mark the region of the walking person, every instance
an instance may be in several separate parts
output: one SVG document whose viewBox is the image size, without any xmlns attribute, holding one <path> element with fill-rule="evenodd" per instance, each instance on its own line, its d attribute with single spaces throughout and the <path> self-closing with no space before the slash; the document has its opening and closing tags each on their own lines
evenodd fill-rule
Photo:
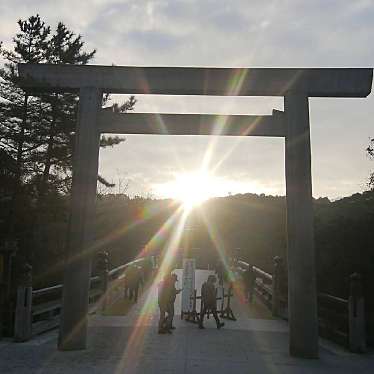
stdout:
<svg viewBox="0 0 374 374">
<path fill-rule="evenodd" d="M 219 319 L 217 311 L 216 300 L 216 296 L 217 290 L 215 286 L 216 281 L 216 277 L 210 274 L 207 280 L 202 286 L 201 291 L 201 308 L 199 324 L 199 329 L 204 329 L 203 321 L 204 323 L 204 317 L 207 312 L 211 312 L 213 315 L 216 322 L 217 329 L 219 329 L 225 325 Z"/>
<path fill-rule="evenodd" d="M 159 285 L 158 294 L 158 301 L 160 312 L 160 316 L 158 328 L 158 332 L 161 334 L 166 333 L 171 333 L 171 330 L 175 328 L 172 323 L 173 323 L 174 311 L 174 305 L 177 294 L 181 292 L 181 290 L 176 289 L 175 284 L 177 280 L 177 274 L 168 274 Z"/>
</svg>

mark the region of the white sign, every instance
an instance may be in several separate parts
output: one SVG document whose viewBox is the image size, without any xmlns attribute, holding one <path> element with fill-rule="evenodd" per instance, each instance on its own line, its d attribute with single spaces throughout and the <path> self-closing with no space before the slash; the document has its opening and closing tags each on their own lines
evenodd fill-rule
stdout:
<svg viewBox="0 0 374 374">
<path fill-rule="evenodd" d="M 193 300 L 190 298 L 194 296 L 195 282 L 195 275 L 196 263 L 195 259 L 183 259 L 183 267 L 182 286 L 183 290 L 182 291 L 182 298 L 181 296 L 182 305 L 181 309 L 182 313 L 186 313 L 192 311 L 193 305 Z"/>
<path fill-rule="evenodd" d="M 224 302 L 223 304 L 224 298 L 224 289 L 223 285 L 218 285 L 217 288 L 217 298 L 220 298 L 219 302 L 218 300 L 217 303 L 217 309 L 222 309 L 223 311 Z M 218 306 L 219 304 L 220 306 L 219 308 Z"/>
</svg>

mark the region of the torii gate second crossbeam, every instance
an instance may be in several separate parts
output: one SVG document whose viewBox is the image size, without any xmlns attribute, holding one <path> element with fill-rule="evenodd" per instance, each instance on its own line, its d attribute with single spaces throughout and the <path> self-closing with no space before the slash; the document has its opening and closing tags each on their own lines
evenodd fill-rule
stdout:
<svg viewBox="0 0 374 374">
<path fill-rule="evenodd" d="M 90 266 L 90 250 L 93 242 L 92 227 L 96 194 L 100 132 L 112 132 L 178 134 L 190 134 L 283 136 L 285 140 L 287 211 L 288 263 L 289 294 L 288 303 L 290 332 L 289 337 L 290 354 L 297 356 L 313 358 L 318 356 L 318 330 L 313 217 L 309 115 L 309 97 L 366 97 L 371 91 L 373 70 L 369 68 L 315 68 L 311 69 L 247 68 L 130 67 L 116 66 L 19 64 L 18 68 L 24 89 L 63 92 L 79 92 L 79 119 L 76 134 L 77 141 L 74 155 L 71 217 L 68 237 L 67 260 L 64 278 L 62 322 L 60 326 L 59 347 L 62 351 L 86 348 L 87 315 Z M 230 116 L 225 119 L 227 126 L 220 126 L 220 121 L 201 115 L 162 115 L 165 126 L 152 122 L 158 115 L 133 114 L 124 116 L 101 112 L 102 93 L 141 94 L 200 95 L 253 96 L 284 96 L 285 113 L 268 118 L 240 117 Z"/>
</svg>

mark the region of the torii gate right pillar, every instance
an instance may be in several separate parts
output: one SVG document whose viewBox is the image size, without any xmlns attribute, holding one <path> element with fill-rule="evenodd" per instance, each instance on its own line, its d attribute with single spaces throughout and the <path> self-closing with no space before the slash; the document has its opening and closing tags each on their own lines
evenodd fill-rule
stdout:
<svg viewBox="0 0 374 374">
<path fill-rule="evenodd" d="M 288 252 L 288 299 L 290 338 L 289 344 L 290 354 L 294 356 L 309 358 L 318 358 L 318 328 L 315 257 L 314 242 L 313 211 L 311 167 L 311 156 L 308 96 L 299 92 L 285 94 L 285 110 L 287 125 L 285 145 L 286 189 L 287 197 L 287 230 Z"/>
</svg>

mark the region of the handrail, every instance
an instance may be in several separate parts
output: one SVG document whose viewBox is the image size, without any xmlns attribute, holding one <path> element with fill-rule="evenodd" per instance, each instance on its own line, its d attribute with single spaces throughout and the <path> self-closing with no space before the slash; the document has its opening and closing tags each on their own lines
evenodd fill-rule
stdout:
<svg viewBox="0 0 374 374">
<path fill-rule="evenodd" d="M 343 307 L 348 307 L 348 300 L 325 293 L 318 293 L 318 298 L 330 302 L 338 304 Z"/>
<path fill-rule="evenodd" d="M 119 272 L 121 274 L 127 267 L 140 263 L 144 261 L 144 258 L 139 258 L 122 265 L 121 265 L 116 268 L 113 269 L 108 272 L 109 277 L 112 278 L 116 276 Z"/>
<path fill-rule="evenodd" d="M 118 273 L 120 273 L 128 267 L 131 263 L 127 263 L 125 264 L 124 264 L 120 266 L 109 271 L 108 274 L 111 278 L 112 277 Z"/>
<path fill-rule="evenodd" d="M 241 260 L 238 260 L 237 263 L 242 266 L 248 270 L 250 266 L 249 264 Z"/>
<path fill-rule="evenodd" d="M 33 297 L 38 297 L 51 293 L 59 291 L 62 291 L 63 285 L 64 284 L 58 284 L 56 285 L 44 288 L 33 290 L 32 293 Z M 113 277 L 112 276 L 132 265 L 143 260 L 142 257 L 141 259 L 137 259 L 129 262 L 125 264 L 119 266 L 109 271 L 109 276 Z M 100 281 L 100 277 L 98 276 L 94 276 L 90 278 L 91 285 L 92 284 Z"/>
<path fill-rule="evenodd" d="M 318 293 L 318 309 L 319 331 L 320 335 L 326 338 L 331 339 L 337 343 L 347 346 L 352 352 L 365 352 L 366 348 L 365 341 L 365 324 L 364 301 L 362 294 L 361 278 L 359 274 L 355 273 L 350 276 L 350 298 L 346 299 L 325 293 Z M 274 316 L 282 316 L 279 312 L 279 305 L 284 305 L 285 310 L 287 310 L 287 292 L 284 296 L 284 289 L 283 285 L 287 282 L 285 270 L 281 271 L 279 258 L 275 257 L 273 276 L 256 266 L 252 266 L 243 261 L 237 261 L 238 269 L 242 272 L 244 268 L 250 271 L 252 276 L 246 277 L 250 303 L 254 294 L 272 311 Z"/>
<path fill-rule="evenodd" d="M 268 280 L 266 281 L 272 282 L 272 275 L 257 267 L 253 265 L 252 266 L 248 263 L 244 261 L 240 260 L 238 260 L 237 263 L 248 270 L 250 269 L 258 276 L 262 278 Z"/>
<path fill-rule="evenodd" d="M 59 326 L 62 306 L 62 298 L 63 284 L 59 284 L 39 289 L 33 290 L 31 284 L 32 279 L 30 274 L 26 281 L 18 285 L 17 290 L 17 300 L 15 310 L 14 337 L 15 341 L 26 341 L 32 338 L 32 336 L 51 330 Z M 94 306 L 91 311 L 103 310 L 122 292 L 120 283 L 122 283 L 122 275 L 129 266 L 139 264 L 143 271 L 142 275 L 146 277 L 152 273 L 148 270 L 156 269 L 156 259 L 154 258 L 150 261 L 151 267 L 146 267 L 145 261 L 147 257 L 137 259 L 121 265 L 109 271 L 108 268 L 108 256 L 107 252 L 102 252 L 98 264 L 99 274 L 94 276 L 90 277 L 90 286 L 88 298 L 88 302 Z"/>
<path fill-rule="evenodd" d="M 262 278 L 268 280 L 266 281 L 272 282 L 273 278 L 274 277 L 270 274 L 255 266 L 252 266 L 252 269 L 255 274 Z"/>
<path fill-rule="evenodd" d="M 96 282 L 100 281 L 100 277 L 98 276 L 94 276 L 90 278 L 90 280 L 91 284 L 95 282 Z"/>
<path fill-rule="evenodd" d="M 57 284 L 59 285 L 56 285 L 40 289 L 34 290 L 32 292 L 32 296 L 35 297 L 43 296 L 43 295 L 51 293 L 58 291 L 62 291 L 63 285 L 61 284 Z"/>
<path fill-rule="evenodd" d="M 24 286 L 20 286 L 18 292 L 22 293 L 20 298 L 23 309 L 27 310 L 26 314 L 29 314 L 28 322 L 22 318 L 18 324 L 21 328 L 14 334 L 17 341 L 24 341 L 29 339 L 34 335 L 56 328 L 59 324 L 59 317 L 62 306 L 62 296 L 63 284 L 58 284 L 52 286 L 34 290 L 30 287 L 30 296 L 27 302 L 27 306 L 24 306 L 24 300 L 28 292 Z M 100 305 L 103 304 L 103 297 L 109 289 L 108 283 L 114 281 L 118 282 L 122 277 L 128 267 L 134 265 L 143 263 L 145 258 L 139 258 L 119 266 L 109 271 L 107 270 L 97 275 L 90 277 L 90 282 L 89 303 L 95 303 L 100 300 Z M 112 297 L 114 288 L 111 286 L 109 294 L 104 298 Z M 28 327 L 26 330 L 21 326 L 26 323 Z M 27 330 L 27 333 L 22 332 Z"/>
</svg>

